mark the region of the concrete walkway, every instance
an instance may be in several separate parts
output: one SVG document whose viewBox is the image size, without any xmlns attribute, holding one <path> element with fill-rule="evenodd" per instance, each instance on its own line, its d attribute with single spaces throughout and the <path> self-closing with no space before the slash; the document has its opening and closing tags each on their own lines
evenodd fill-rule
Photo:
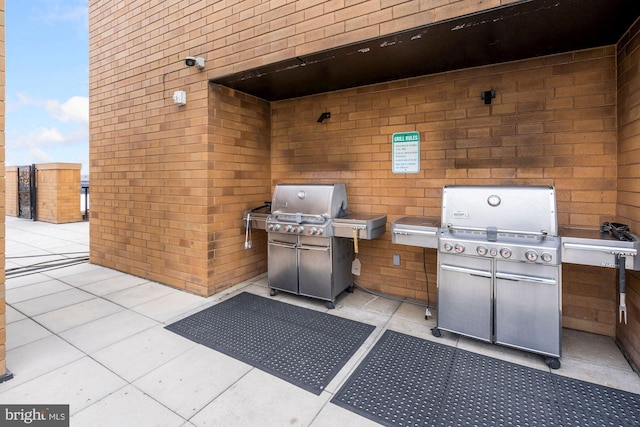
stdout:
<svg viewBox="0 0 640 427">
<path fill-rule="evenodd" d="M 332 397 L 385 330 L 390 329 L 547 371 L 543 357 L 448 334 L 438 340 L 431 335 L 430 328 L 435 325 L 435 317 L 425 321 L 423 307 L 375 296 L 360 290 L 340 297 L 332 314 L 375 325 L 377 329 L 319 397 L 239 361 L 188 340 L 164 329 L 166 325 L 244 291 L 269 297 L 266 276 L 257 277 L 209 298 L 203 298 L 134 276 L 84 262 L 89 250 L 89 222 L 57 225 L 6 217 L 7 288 L 7 365 L 14 375 L 13 379 L 0 384 L 0 404 L 70 404 L 72 426 L 294 426 L 368 426 L 377 424 L 330 403 Z M 564 330 L 562 368 L 552 372 L 640 394 L 640 378 L 633 371 L 611 338 L 568 330 Z M 316 310 L 327 311 L 322 301 L 278 293 L 276 299 Z M 57 260 L 56 269 L 26 271 L 26 266 Z"/>
</svg>

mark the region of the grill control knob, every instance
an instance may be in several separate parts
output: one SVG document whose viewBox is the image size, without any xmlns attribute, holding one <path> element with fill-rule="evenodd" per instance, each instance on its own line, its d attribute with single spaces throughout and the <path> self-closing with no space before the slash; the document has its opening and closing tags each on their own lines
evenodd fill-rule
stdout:
<svg viewBox="0 0 640 427">
<path fill-rule="evenodd" d="M 281 225 L 280 224 L 276 224 L 274 227 L 275 232 L 276 231 L 279 231 L 281 229 Z"/>
<path fill-rule="evenodd" d="M 488 250 L 487 247 L 483 246 L 478 246 L 476 250 L 478 254 L 479 255 L 483 256 L 487 254 Z"/>
<path fill-rule="evenodd" d="M 541 259 L 545 262 L 551 262 L 553 257 L 552 256 L 552 255 L 546 252 L 544 252 L 543 254 L 542 252 Z"/>
<path fill-rule="evenodd" d="M 532 250 L 529 250 L 525 252 L 525 256 L 529 261 L 534 262 L 538 259 L 538 254 L 536 251 Z"/>
<path fill-rule="evenodd" d="M 445 251 L 450 251 L 454 248 L 453 247 L 451 243 L 444 243 L 444 246 L 443 247 Z"/>
<path fill-rule="evenodd" d="M 285 231 L 288 232 L 292 232 L 293 228 L 292 226 L 288 225 L 286 226 L 285 227 Z"/>
<path fill-rule="evenodd" d="M 268 230 L 271 231 L 274 229 L 274 225 L 273 224 L 269 224 L 268 226 Z"/>
<path fill-rule="evenodd" d="M 318 229 L 317 233 L 318 235 L 322 235 L 324 232 L 325 231 L 321 228 L 319 229 Z"/>
<path fill-rule="evenodd" d="M 299 226 L 297 230 L 300 234 L 304 232 L 304 228 L 303 226 Z"/>
<path fill-rule="evenodd" d="M 490 256 L 494 257 L 497 256 L 498 252 L 496 248 L 491 248 L 489 252 Z"/>
<path fill-rule="evenodd" d="M 500 254 L 503 258 L 507 259 L 511 257 L 512 255 L 512 251 L 508 248 L 503 248 L 501 249 L 500 250 Z"/>
<path fill-rule="evenodd" d="M 465 249 L 464 245 L 457 243 L 454 247 L 455 252 L 458 253 L 462 253 L 466 250 Z"/>
<path fill-rule="evenodd" d="M 314 227 L 308 230 L 308 234 L 313 235 L 317 234 L 318 229 Z"/>
</svg>

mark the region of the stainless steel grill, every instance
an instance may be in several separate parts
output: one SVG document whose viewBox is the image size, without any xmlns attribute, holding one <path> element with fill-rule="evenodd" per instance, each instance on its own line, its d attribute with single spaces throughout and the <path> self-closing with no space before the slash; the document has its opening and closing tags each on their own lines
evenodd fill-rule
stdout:
<svg viewBox="0 0 640 427">
<path fill-rule="evenodd" d="M 561 290 L 560 239 L 557 234 L 555 190 L 550 187 L 478 186 L 448 186 L 443 189 L 442 225 L 439 231 L 438 274 L 438 325 L 433 334 L 439 335 L 441 329 L 483 340 L 548 355 L 547 362 L 551 367 L 559 367 L 558 358 L 561 354 Z"/>
<path fill-rule="evenodd" d="M 384 234 L 386 226 L 386 215 L 349 213 L 346 188 L 342 182 L 334 184 L 280 184 L 275 187 L 270 212 L 262 214 L 262 218 L 251 212 L 245 212 L 245 227 L 250 228 L 264 228 L 268 233 L 268 278 L 271 296 L 275 295 L 277 290 L 325 300 L 328 308 L 333 308 L 337 296 L 345 290 L 350 290 L 353 284 L 352 265 L 354 258 L 354 239 L 374 239 Z M 244 247 L 252 247 L 246 242 Z"/>
<path fill-rule="evenodd" d="M 553 368 L 559 368 L 561 352 L 562 290 L 561 262 L 620 268 L 620 293 L 619 316 L 621 322 L 626 320 L 624 269 L 640 269 L 640 260 L 637 254 L 639 238 L 630 232 L 606 234 L 597 229 L 558 228 L 554 187 L 540 186 L 444 186 L 441 218 L 401 217 L 391 224 L 393 243 L 438 249 L 438 325 L 432 332 L 437 336 L 444 330 L 545 355 L 547 364 Z"/>
<path fill-rule="evenodd" d="M 310 184 L 298 185 L 281 184 L 275 187 L 272 203 L 272 211 L 266 223 L 267 231 L 271 233 L 278 233 L 314 236 L 333 237 L 333 219 L 348 215 L 348 205 L 345 184 L 315 185 Z"/>
</svg>

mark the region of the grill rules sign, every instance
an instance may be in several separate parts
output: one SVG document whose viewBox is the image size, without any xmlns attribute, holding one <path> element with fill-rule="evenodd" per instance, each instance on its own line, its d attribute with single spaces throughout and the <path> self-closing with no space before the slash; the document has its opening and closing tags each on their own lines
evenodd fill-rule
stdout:
<svg viewBox="0 0 640 427">
<path fill-rule="evenodd" d="M 406 132 L 394 133 L 392 136 L 392 173 L 418 173 L 420 170 L 420 133 L 416 131 L 411 132 Z"/>
</svg>

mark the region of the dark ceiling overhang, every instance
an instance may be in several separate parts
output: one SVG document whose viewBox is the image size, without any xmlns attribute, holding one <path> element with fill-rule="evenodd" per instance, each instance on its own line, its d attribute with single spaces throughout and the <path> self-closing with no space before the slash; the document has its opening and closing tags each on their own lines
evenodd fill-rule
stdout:
<svg viewBox="0 0 640 427">
<path fill-rule="evenodd" d="M 276 101 L 395 80 L 449 71 L 615 44 L 640 15 L 640 0 L 527 0 L 509 5 L 352 44 L 267 65 L 215 79 L 214 82 L 269 101 Z"/>
</svg>

